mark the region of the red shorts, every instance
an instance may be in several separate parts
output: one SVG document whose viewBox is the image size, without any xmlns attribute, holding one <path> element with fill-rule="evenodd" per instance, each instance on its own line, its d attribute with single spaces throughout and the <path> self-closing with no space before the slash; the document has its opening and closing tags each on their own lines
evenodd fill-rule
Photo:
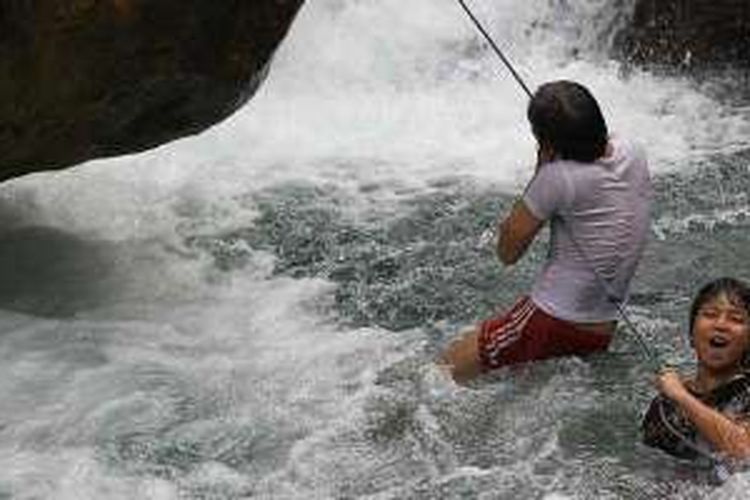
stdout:
<svg viewBox="0 0 750 500">
<path fill-rule="evenodd" d="M 536 306 L 529 297 L 521 297 L 509 311 L 484 321 L 479 325 L 478 347 L 480 366 L 485 371 L 507 365 L 568 355 L 582 355 L 606 350 L 612 339 L 612 335 L 591 332 L 576 328 L 573 324 L 549 315 Z"/>
</svg>

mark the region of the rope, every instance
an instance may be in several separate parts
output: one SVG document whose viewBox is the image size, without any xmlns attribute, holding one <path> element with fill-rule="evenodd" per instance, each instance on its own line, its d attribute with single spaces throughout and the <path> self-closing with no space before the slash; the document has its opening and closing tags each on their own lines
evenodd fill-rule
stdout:
<svg viewBox="0 0 750 500">
<path fill-rule="evenodd" d="M 666 404 L 664 400 L 659 400 L 658 404 L 659 416 L 665 428 L 680 440 L 686 446 L 697 454 L 704 457 L 712 465 L 716 480 L 720 482 L 726 481 L 731 473 L 729 464 L 710 450 L 693 441 L 674 426 L 669 421 L 665 413 L 665 408 Z"/>
<path fill-rule="evenodd" d="M 615 306 L 620 316 L 628 329 L 633 333 L 633 337 L 646 357 L 654 372 L 658 371 L 660 364 L 658 357 L 647 344 L 643 337 L 630 319 L 621 302 L 612 292 L 608 284 L 600 275 L 591 263 L 570 231 L 569 232 L 570 238 L 585 262 L 588 263 L 597 280 L 605 292 L 608 298 Z M 479 31 L 484 37 L 496 54 L 530 99 L 534 96 L 511 63 L 467 5 L 464 0 L 456 0 L 460 5 Z"/>
<path fill-rule="evenodd" d="M 629 317 L 621 300 L 613 293 L 609 284 L 599 273 L 569 229 L 568 228 L 569 237 L 584 261 L 590 268 L 596 279 L 610 300 L 616 308 L 618 313 L 643 353 L 653 372 L 658 373 L 662 365 L 656 352 L 650 348 L 643 336 Z M 496 54 L 530 99 L 534 96 L 528 87 L 513 66 L 463 0 L 456 0 L 460 5 L 479 31 L 484 37 Z M 697 453 L 707 458 L 713 463 L 719 466 L 717 472 L 721 478 L 725 479 L 728 472 L 725 464 L 716 458 L 714 454 L 692 441 L 671 425 L 664 413 L 664 404 L 659 407 L 659 415 L 665 426 L 672 433 L 688 447 Z"/>
<path fill-rule="evenodd" d="M 658 356 L 648 345 L 636 327 L 630 320 L 621 301 L 613 294 L 608 282 L 598 273 L 593 264 L 587 257 L 583 249 L 568 228 L 568 235 L 582 258 L 588 265 L 606 294 L 608 299 L 615 305 L 621 318 L 633 334 L 633 337 L 642 350 L 654 373 L 659 373 L 663 365 Z M 729 471 L 726 463 L 709 450 L 695 442 L 672 425 L 666 416 L 664 411 L 665 405 L 663 399 L 659 405 L 659 416 L 664 426 L 686 446 L 705 458 L 713 465 L 713 469 L 717 479 L 722 482 L 728 478 Z"/>
<path fill-rule="evenodd" d="M 576 250 L 580 255 L 583 261 L 587 264 L 598 283 L 605 293 L 608 299 L 616 308 L 620 317 L 627 327 L 636 343 L 642 351 L 653 372 L 657 374 L 663 365 L 658 355 L 648 344 L 641 333 L 630 319 L 621 300 L 613 292 L 609 284 L 601 275 L 597 270 L 571 231 L 567 226 L 563 226 L 567 231 L 568 235 Z"/>
<path fill-rule="evenodd" d="M 513 66 L 481 24 L 463 0 L 457 0 L 460 5 L 479 31 L 490 45 L 496 54 L 504 64 L 511 74 L 522 88 L 530 99 L 531 99 L 533 95 L 528 86 L 524 82 Z"/>
</svg>

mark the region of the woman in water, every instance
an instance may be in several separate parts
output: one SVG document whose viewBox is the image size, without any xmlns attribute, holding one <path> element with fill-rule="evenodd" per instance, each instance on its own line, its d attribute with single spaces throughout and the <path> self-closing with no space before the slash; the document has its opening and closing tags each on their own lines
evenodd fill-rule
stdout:
<svg viewBox="0 0 750 500">
<path fill-rule="evenodd" d="M 511 265 L 520 258 L 548 220 L 550 224 L 550 250 L 528 296 L 524 296 L 506 312 L 481 322 L 443 352 L 442 361 L 456 381 L 463 381 L 485 371 L 516 363 L 568 355 L 580 355 L 605 350 L 611 341 L 617 316 L 617 303 L 623 302 L 644 246 L 649 227 L 650 179 L 645 155 L 640 149 L 618 137 L 610 136 L 598 103 L 584 86 L 570 81 L 556 81 L 542 85 L 530 100 L 527 113 L 538 147 L 536 171 L 524 193 L 498 228 L 497 255 L 504 264 Z"/>
<path fill-rule="evenodd" d="M 682 377 L 672 369 L 663 370 L 657 377 L 656 386 L 660 393 L 652 402 L 643 421 L 643 440 L 647 445 L 659 448 L 679 458 L 698 458 L 702 455 L 719 459 L 742 460 L 750 458 L 750 377 L 747 364 L 750 351 L 750 290 L 743 282 L 730 278 L 721 278 L 706 285 L 699 291 L 691 306 L 689 322 L 691 341 L 697 360 L 697 373 L 690 377 Z"/>
</svg>

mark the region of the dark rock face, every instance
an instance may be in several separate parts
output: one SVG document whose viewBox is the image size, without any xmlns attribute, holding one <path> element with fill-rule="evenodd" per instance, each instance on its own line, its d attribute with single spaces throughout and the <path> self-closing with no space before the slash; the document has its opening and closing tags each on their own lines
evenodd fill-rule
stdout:
<svg viewBox="0 0 750 500">
<path fill-rule="evenodd" d="M 637 0 L 631 27 L 619 35 L 616 49 L 626 58 L 637 63 L 655 64 L 686 68 L 706 68 L 729 65 L 734 66 L 750 67 L 750 2 L 746 0 Z"/>
<path fill-rule="evenodd" d="M 252 95 L 264 78 L 273 52 L 283 38 L 303 0 L 1 0 L 0 5 L 0 181 L 32 172 L 66 167 L 88 159 L 140 151 L 180 137 L 200 131 L 231 114 Z"/>
</svg>

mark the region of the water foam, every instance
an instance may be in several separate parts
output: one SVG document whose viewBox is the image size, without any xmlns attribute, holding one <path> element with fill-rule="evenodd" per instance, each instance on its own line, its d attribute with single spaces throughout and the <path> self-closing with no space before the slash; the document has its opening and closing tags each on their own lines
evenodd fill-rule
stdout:
<svg viewBox="0 0 750 500">
<path fill-rule="evenodd" d="M 0 195 L 6 232 L 28 227 L 56 228 L 76 240 L 96 243 L 107 255 L 100 299 L 87 308 L 74 300 L 62 315 L 41 319 L 27 309 L 2 315 L 3 398 L 12 404 L 0 414 L 0 495 L 8 488 L 18 497 L 124 497 L 135 491 L 143 498 L 251 496 L 261 490 L 294 499 L 351 490 L 388 499 L 408 494 L 519 491 L 535 481 L 538 495 L 565 497 L 575 485 L 599 491 L 584 482 L 588 465 L 566 459 L 577 450 L 557 439 L 573 419 L 610 400 L 587 384 L 589 367 L 575 362 L 547 365 L 531 375 L 470 390 L 455 389 L 424 368 L 393 368 L 404 358 L 423 362 L 426 333 L 418 328 L 399 335 L 378 328 L 349 328 L 331 317 L 332 283 L 322 278 L 274 276 L 275 257 L 247 246 L 227 250 L 249 258 L 229 272 L 218 269 L 210 255 L 185 243 L 196 236 L 212 237 L 251 228 L 259 214 L 256 195 L 276 185 L 301 180 L 325 190 L 332 186 L 355 200 L 341 209 L 355 221 L 372 209 L 387 214 L 399 200 L 446 190 L 438 181 L 446 177 L 465 177 L 514 192 L 529 178 L 535 149 L 524 116 L 525 96 L 481 42 L 455 3 L 426 0 L 322 0 L 307 3 L 276 58 L 268 81 L 245 109 L 203 134 L 134 156 L 92 162 L 69 171 L 29 177 L 7 184 Z M 627 76 L 605 55 L 610 33 L 621 12 L 612 0 L 503 2 L 476 4 L 476 11 L 532 85 L 553 78 L 574 78 L 588 85 L 601 101 L 613 129 L 646 143 L 655 172 L 675 172 L 692 159 L 747 146 L 748 111 L 723 107 L 687 81 L 634 70 Z M 596 449 L 584 455 L 605 466 L 616 451 Z M 609 415 L 593 414 L 592 427 L 605 427 Z M 605 478 L 616 485 L 623 470 L 614 466 Z M 405 428 L 402 443 L 387 432 Z M 569 474 L 544 475 L 547 466 Z M 335 483 L 340 473 L 355 484 Z M 80 262 L 96 254 L 82 249 Z"/>
</svg>

